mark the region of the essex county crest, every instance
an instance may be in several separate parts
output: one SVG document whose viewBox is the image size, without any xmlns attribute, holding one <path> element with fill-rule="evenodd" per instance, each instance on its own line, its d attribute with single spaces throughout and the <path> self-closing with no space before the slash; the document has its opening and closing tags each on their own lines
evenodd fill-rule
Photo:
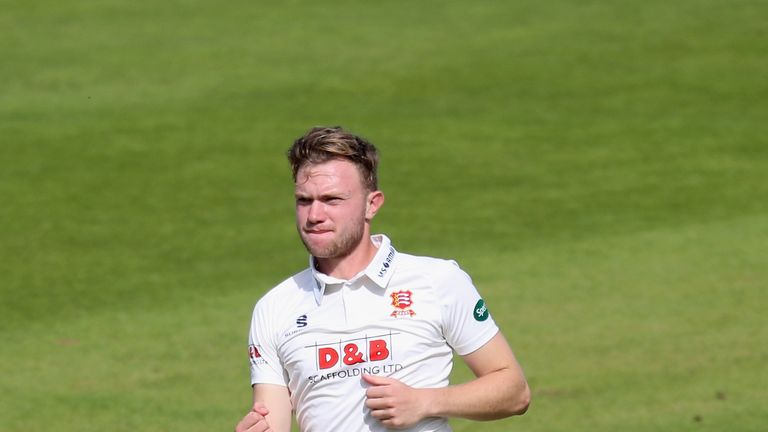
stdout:
<svg viewBox="0 0 768 432">
<path fill-rule="evenodd" d="M 411 316 L 416 315 L 414 311 L 409 308 L 413 305 L 412 293 L 410 290 L 403 290 L 395 292 L 391 294 L 392 304 L 396 309 L 389 315 L 393 317 Z"/>
</svg>

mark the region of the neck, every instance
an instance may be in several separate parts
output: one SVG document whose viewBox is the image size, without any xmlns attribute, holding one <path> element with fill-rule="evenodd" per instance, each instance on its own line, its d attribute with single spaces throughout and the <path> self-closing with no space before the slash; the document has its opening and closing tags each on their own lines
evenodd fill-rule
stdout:
<svg viewBox="0 0 768 432">
<path fill-rule="evenodd" d="M 361 242 L 355 247 L 351 253 L 343 257 L 329 258 L 315 258 L 315 260 L 318 270 L 325 274 L 339 279 L 348 280 L 354 277 L 368 266 L 373 259 L 377 252 L 377 248 L 370 239 L 370 235 L 366 233 Z"/>
</svg>

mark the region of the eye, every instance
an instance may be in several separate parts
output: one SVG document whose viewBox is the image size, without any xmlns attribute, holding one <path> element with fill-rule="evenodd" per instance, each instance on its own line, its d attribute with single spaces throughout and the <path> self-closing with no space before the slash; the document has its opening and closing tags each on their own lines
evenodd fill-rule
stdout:
<svg viewBox="0 0 768 432">
<path fill-rule="evenodd" d="M 296 197 L 296 201 L 297 205 L 310 205 L 312 200 L 306 197 Z"/>
</svg>

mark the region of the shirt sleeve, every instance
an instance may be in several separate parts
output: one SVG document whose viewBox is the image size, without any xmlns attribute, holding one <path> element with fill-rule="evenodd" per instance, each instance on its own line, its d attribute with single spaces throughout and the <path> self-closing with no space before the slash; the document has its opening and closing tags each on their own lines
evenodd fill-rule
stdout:
<svg viewBox="0 0 768 432">
<path fill-rule="evenodd" d="M 458 264 L 453 261 L 448 261 L 444 269 L 438 276 L 438 292 L 443 293 L 442 300 L 442 323 L 444 336 L 446 340 L 456 353 L 460 355 L 467 355 L 480 348 L 498 333 L 499 329 L 491 316 L 487 306 L 475 287 L 469 275 L 459 268 Z"/>
<path fill-rule="evenodd" d="M 249 334 L 249 353 L 251 384 L 267 383 L 287 386 L 288 382 L 287 376 L 281 364 L 277 350 L 275 327 L 267 311 L 276 309 L 264 306 L 265 299 L 261 299 L 254 309 Z"/>
</svg>

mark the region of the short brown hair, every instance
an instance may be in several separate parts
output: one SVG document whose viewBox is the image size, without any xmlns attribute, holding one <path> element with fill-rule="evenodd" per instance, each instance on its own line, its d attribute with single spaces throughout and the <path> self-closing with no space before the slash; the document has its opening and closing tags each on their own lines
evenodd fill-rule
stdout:
<svg viewBox="0 0 768 432">
<path fill-rule="evenodd" d="M 311 129 L 303 136 L 297 139 L 289 150 L 287 155 L 292 167 L 293 178 L 295 182 L 298 171 L 306 164 L 317 164 L 336 159 L 347 160 L 355 164 L 361 175 L 364 187 L 370 191 L 378 190 L 377 172 L 378 164 L 378 152 L 373 144 L 361 137 L 354 135 L 340 127 L 315 127 Z"/>
</svg>

